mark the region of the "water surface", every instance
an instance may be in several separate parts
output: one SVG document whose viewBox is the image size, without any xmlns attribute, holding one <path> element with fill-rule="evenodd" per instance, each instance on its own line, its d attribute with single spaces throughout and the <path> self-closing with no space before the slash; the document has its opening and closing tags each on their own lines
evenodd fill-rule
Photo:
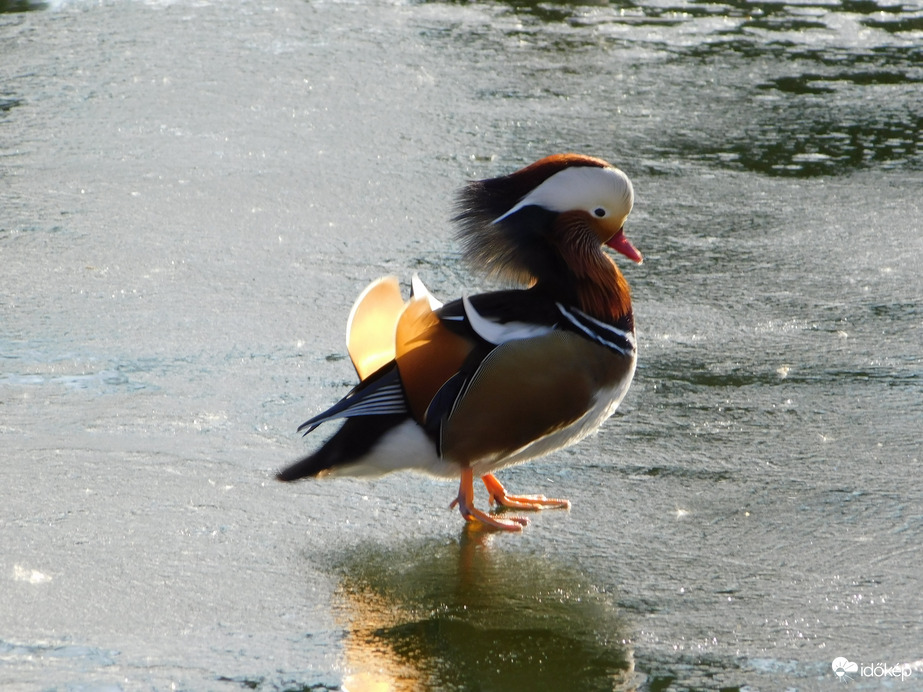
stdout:
<svg viewBox="0 0 923 692">
<path fill-rule="evenodd" d="M 398 689 L 531 689 L 576 681 L 581 689 L 836 689 L 832 660 L 909 666 L 911 680 L 852 675 L 855 689 L 918 689 L 923 675 L 920 589 L 923 330 L 920 221 L 923 6 L 912 2 L 671 2 L 617 3 L 141 2 L 69 2 L 0 15 L 0 535 L 0 684 L 6 689 L 357 689 L 383 683 Z M 521 537 L 469 532 L 449 505 L 453 486 L 414 475 L 281 486 L 272 472 L 328 435 L 322 428 L 302 442 L 294 428 L 346 392 L 354 377 L 343 344 L 348 305 L 371 278 L 417 273 L 443 299 L 491 286 L 463 265 L 449 226 L 454 191 L 468 178 L 502 174 L 553 151 L 594 153 L 621 165 L 633 179 L 638 198 L 627 231 L 646 263 L 623 268 L 633 289 L 641 350 L 637 379 L 614 420 L 578 447 L 502 474 L 513 490 L 569 497 L 573 510 L 538 514 Z"/>
</svg>

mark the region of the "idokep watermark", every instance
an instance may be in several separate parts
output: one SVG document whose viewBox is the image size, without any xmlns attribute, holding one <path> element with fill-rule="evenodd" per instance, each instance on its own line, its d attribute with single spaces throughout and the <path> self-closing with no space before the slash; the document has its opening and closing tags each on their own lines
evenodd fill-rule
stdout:
<svg viewBox="0 0 923 692">
<path fill-rule="evenodd" d="M 867 664 L 861 664 L 851 661 L 844 657 L 836 657 L 831 664 L 834 673 L 839 679 L 851 680 L 856 677 L 873 678 L 898 678 L 903 681 L 910 677 L 913 672 L 913 667 L 908 663 L 890 665 L 885 663 Z"/>
</svg>

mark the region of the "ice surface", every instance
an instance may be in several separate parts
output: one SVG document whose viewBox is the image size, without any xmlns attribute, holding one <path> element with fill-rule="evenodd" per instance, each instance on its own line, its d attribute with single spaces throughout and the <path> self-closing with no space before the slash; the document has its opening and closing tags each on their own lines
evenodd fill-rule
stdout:
<svg viewBox="0 0 923 692">
<path fill-rule="evenodd" d="M 614 6 L 337 2 L 77 2 L 0 17 L 0 643 L 0 687 L 7 689 L 300 689 L 368 686 L 521 689 L 578 679 L 581 689 L 832 689 L 837 656 L 865 665 L 907 663 L 920 682 L 923 374 L 920 100 L 912 4 L 888 8 L 768 3 L 755 14 L 730 5 L 651 2 L 627 11 Z M 641 352 L 636 380 L 615 419 L 579 447 L 504 473 L 510 490 L 568 497 L 574 509 L 539 513 L 521 537 L 468 532 L 448 505 L 455 488 L 414 475 L 281 486 L 272 473 L 330 433 L 322 427 L 303 442 L 294 428 L 341 396 L 354 381 L 343 338 L 351 300 L 374 277 L 419 273 L 436 295 L 447 299 L 490 286 L 461 264 L 449 224 L 454 192 L 466 179 L 506 173 L 546 153 L 572 149 L 608 158 L 631 174 L 638 199 L 626 231 L 646 261 L 623 269 L 633 289 Z M 883 680 L 859 676 L 850 689 L 878 689 Z"/>
</svg>

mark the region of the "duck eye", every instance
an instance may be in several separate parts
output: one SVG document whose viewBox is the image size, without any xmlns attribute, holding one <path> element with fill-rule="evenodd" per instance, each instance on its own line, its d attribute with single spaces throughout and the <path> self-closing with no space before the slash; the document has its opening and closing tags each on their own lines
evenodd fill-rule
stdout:
<svg viewBox="0 0 923 692">
<path fill-rule="evenodd" d="M 601 218 L 605 216 L 607 212 L 604 208 L 600 207 L 598 207 L 593 212 L 596 217 Z"/>
</svg>

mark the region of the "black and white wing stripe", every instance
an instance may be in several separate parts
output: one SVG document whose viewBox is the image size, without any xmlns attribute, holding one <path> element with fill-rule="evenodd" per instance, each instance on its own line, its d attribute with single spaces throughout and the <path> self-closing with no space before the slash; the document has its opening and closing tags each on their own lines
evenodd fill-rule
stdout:
<svg viewBox="0 0 923 692">
<path fill-rule="evenodd" d="M 403 387 L 396 367 L 392 367 L 378 377 L 372 376 L 329 409 L 305 422 L 297 429 L 305 435 L 311 432 L 322 423 L 333 420 L 360 416 L 405 414 L 409 411 Z"/>
<path fill-rule="evenodd" d="M 560 302 L 556 304 L 560 314 L 564 317 L 571 328 L 598 343 L 625 356 L 632 356 L 637 349 L 635 336 L 633 330 L 622 329 L 617 326 L 598 320 L 576 308 L 563 306 Z"/>
</svg>

